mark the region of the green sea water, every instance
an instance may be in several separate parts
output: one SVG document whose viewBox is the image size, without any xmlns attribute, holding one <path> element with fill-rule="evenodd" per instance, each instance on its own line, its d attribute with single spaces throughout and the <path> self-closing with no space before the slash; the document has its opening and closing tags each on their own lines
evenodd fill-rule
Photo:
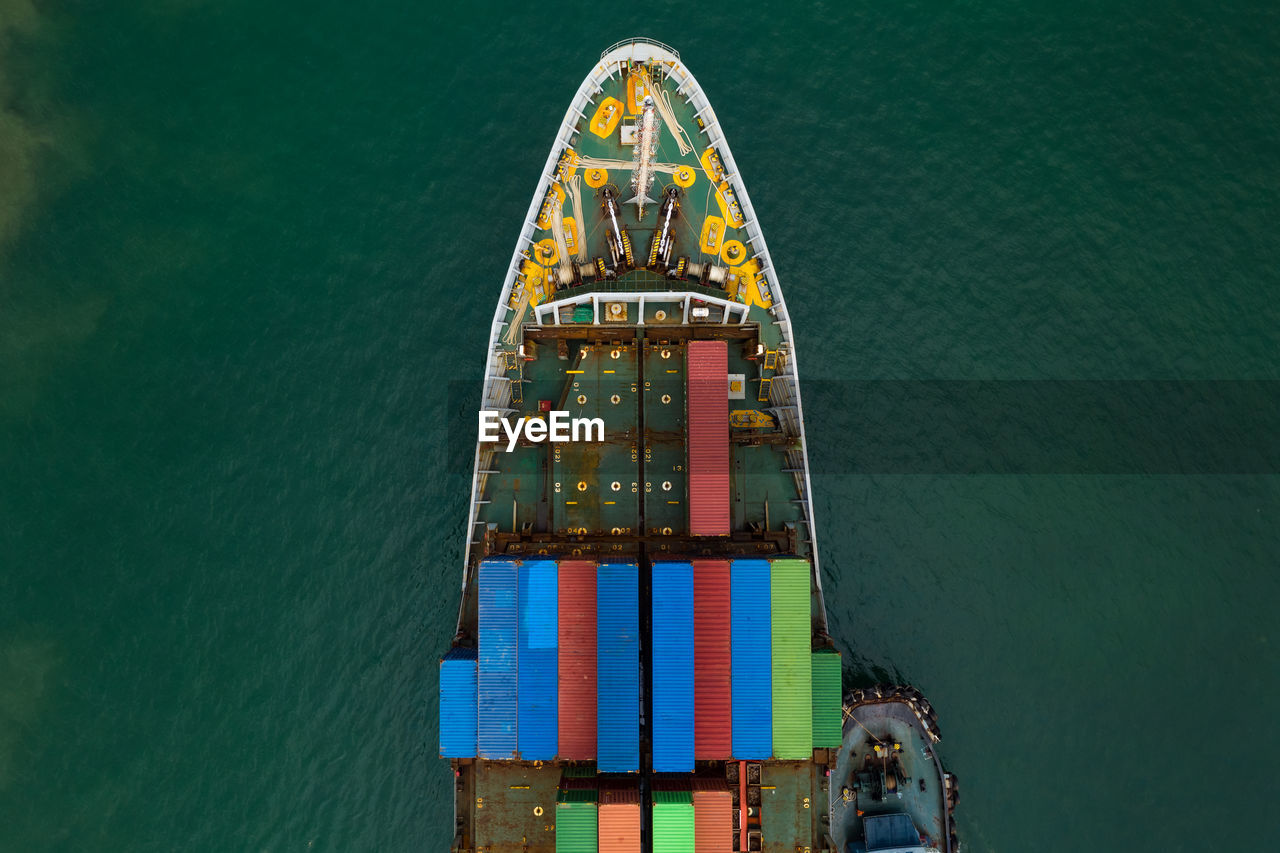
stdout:
<svg viewBox="0 0 1280 853">
<path fill-rule="evenodd" d="M 438 851 L 451 837 L 450 770 L 436 758 L 435 667 L 453 632 L 469 490 L 455 453 L 473 418 L 490 319 L 517 233 L 564 107 L 604 46 L 644 32 L 677 46 L 715 105 L 765 233 L 796 328 L 829 616 L 852 682 L 914 682 L 939 709 L 946 762 L 961 777 L 960 833 L 971 851 L 1148 851 L 1266 849 L 1280 747 L 1274 721 L 1280 713 L 1280 480 L 1272 422 L 1280 377 L 1280 16 L 1274 3 L 934 3 L 505 5 L 164 0 L 113 3 L 0 1 L 0 851 Z M 1107 424 L 1140 425 L 1118 450 Z M 1214 459 L 1217 438 L 1254 452 Z"/>
</svg>

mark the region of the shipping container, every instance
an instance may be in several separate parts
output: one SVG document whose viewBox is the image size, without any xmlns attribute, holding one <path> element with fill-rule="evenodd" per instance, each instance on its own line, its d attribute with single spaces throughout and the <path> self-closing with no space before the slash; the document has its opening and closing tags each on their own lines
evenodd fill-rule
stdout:
<svg viewBox="0 0 1280 853">
<path fill-rule="evenodd" d="M 638 572 L 636 563 L 602 563 L 597 571 L 597 766 L 600 772 L 639 772 L 639 621 Z"/>
<path fill-rule="evenodd" d="M 805 559 L 779 558 L 771 561 L 772 694 L 773 698 L 773 755 L 779 759 L 811 759 L 813 748 L 812 719 L 812 643 L 810 577 L 810 565 Z"/>
<path fill-rule="evenodd" d="M 517 674 L 518 664 L 517 631 L 518 613 L 517 564 L 508 560 L 483 560 L 478 569 L 478 698 L 477 729 L 479 757 L 489 759 L 513 759 L 517 749 Z"/>
<path fill-rule="evenodd" d="M 692 772 L 694 765 L 694 647 L 693 566 L 687 562 L 655 562 L 652 566 L 652 646 L 652 767 L 655 772 Z"/>
<path fill-rule="evenodd" d="M 730 531 L 730 460 L 728 414 L 728 375 L 727 344 L 724 340 L 688 341 L 687 348 L 687 435 L 689 510 L 689 532 L 694 535 L 728 535 Z"/>
<path fill-rule="evenodd" d="M 597 795 L 596 790 L 576 789 L 572 790 L 560 790 L 557 797 L 555 824 L 555 853 L 598 853 Z"/>
<path fill-rule="evenodd" d="M 770 568 L 768 561 L 761 559 L 736 559 L 731 563 L 732 673 L 732 738 L 733 756 L 738 759 L 762 760 L 772 756 L 772 710 Z"/>
<path fill-rule="evenodd" d="M 524 560 L 519 567 L 518 723 L 517 727 L 519 755 L 522 760 L 555 760 L 558 750 L 557 677 L 558 666 L 557 607 L 557 567 L 553 560 Z"/>
<path fill-rule="evenodd" d="M 652 807 L 653 853 L 692 853 L 695 849 L 695 821 L 691 791 L 655 790 L 652 793 Z"/>
<path fill-rule="evenodd" d="M 692 780 L 692 799 L 695 823 L 695 843 L 692 853 L 733 853 L 736 847 L 733 831 L 732 795 L 723 777 L 710 778 L 696 778 Z"/>
<path fill-rule="evenodd" d="M 440 756 L 444 758 L 475 758 L 477 753 L 477 656 L 475 648 L 455 647 L 450 650 L 440 662 L 440 699 L 439 728 Z"/>
<path fill-rule="evenodd" d="M 641 802 L 638 788 L 633 785 L 629 787 L 606 786 L 603 782 L 599 794 L 598 825 L 598 843 L 599 853 L 641 853 Z"/>
<path fill-rule="evenodd" d="M 567 791 L 591 791 L 593 803 L 601 782 L 590 763 L 582 765 L 561 765 L 561 774 L 558 786 L 558 792 L 562 794 Z"/>
<path fill-rule="evenodd" d="M 596 757 L 597 678 L 596 562 L 582 560 L 561 560 L 558 567 L 558 659 L 559 681 L 558 691 L 559 741 L 558 755 L 561 760 L 592 760 Z"/>
<path fill-rule="evenodd" d="M 730 566 L 727 560 L 693 560 L 694 590 L 694 651 L 695 759 L 700 760 L 723 760 L 732 757 L 732 696 Z"/>
<path fill-rule="evenodd" d="M 815 748 L 839 748 L 842 743 L 843 706 L 842 701 L 842 669 L 840 653 L 834 649 L 817 649 L 812 656 L 813 744 Z"/>
</svg>

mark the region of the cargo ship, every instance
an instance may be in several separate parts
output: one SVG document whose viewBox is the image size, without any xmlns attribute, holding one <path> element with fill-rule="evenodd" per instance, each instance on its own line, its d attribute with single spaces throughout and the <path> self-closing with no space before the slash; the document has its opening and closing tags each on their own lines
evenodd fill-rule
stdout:
<svg viewBox="0 0 1280 853">
<path fill-rule="evenodd" d="M 493 318 L 484 375 L 457 632 L 440 665 L 439 746 L 455 775 L 452 850 L 463 853 L 727 853 L 731 851 L 954 851 L 954 782 L 934 753 L 938 727 L 926 700 L 911 688 L 878 687 L 844 693 L 841 655 L 828 635 L 792 328 L 764 236 L 713 108 L 674 48 L 638 37 L 606 49 L 569 103 L 527 213 Z"/>
</svg>

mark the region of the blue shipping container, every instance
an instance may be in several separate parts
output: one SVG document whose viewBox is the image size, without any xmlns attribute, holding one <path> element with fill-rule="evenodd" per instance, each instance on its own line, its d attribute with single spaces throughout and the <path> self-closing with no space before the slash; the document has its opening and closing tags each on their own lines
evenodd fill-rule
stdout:
<svg viewBox="0 0 1280 853">
<path fill-rule="evenodd" d="M 448 652 L 441 662 L 440 671 L 440 692 L 439 725 L 440 754 L 441 758 L 475 758 L 477 753 L 477 657 L 475 648 L 454 647 Z"/>
<path fill-rule="evenodd" d="M 485 560 L 479 565 L 478 588 L 478 756 L 487 759 L 513 759 L 517 748 L 517 564 L 507 560 Z"/>
<path fill-rule="evenodd" d="M 733 756 L 738 759 L 755 760 L 769 759 L 772 754 L 772 712 L 770 563 L 761 559 L 738 559 L 731 562 Z"/>
<path fill-rule="evenodd" d="M 597 578 L 597 767 L 600 772 L 639 772 L 639 626 L 638 571 L 636 563 L 604 563 L 599 566 Z"/>
<path fill-rule="evenodd" d="M 522 760 L 554 760 L 558 746 L 558 575 L 556 562 L 549 560 L 526 560 L 521 563 L 519 573 L 518 732 L 519 753 Z"/>
<path fill-rule="evenodd" d="M 694 763 L 693 566 L 687 562 L 659 562 L 652 565 L 652 753 L 653 770 L 659 772 L 693 772 Z"/>
</svg>

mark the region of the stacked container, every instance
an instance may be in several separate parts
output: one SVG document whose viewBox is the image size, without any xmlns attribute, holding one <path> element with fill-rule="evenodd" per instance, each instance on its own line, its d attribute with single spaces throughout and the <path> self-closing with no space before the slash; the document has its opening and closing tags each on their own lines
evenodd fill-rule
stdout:
<svg viewBox="0 0 1280 853">
<path fill-rule="evenodd" d="M 772 754 L 772 650 L 770 588 L 770 564 L 764 559 L 736 559 L 731 565 L 732 673 L 732 745 L 734 758 L 749 760 L 769 759 Z M 807 625 L 803 634 L 807 645 L 809 634 Z"/>
<path fill-rule="evenodd" d="M 550 560 L 525 560 L 519 567 L 518 698 L 518 715 L 517 738 L 520 757 L 524 760 L 554 760 L 558 752 L 557 679 L 557 600 L 558 596 L 556 563 Z"/>
<path fill-rule="evenodd" d="M 692 772 L 694 764 L 694 662 L 690 640 L 694 633 L 693 568 L 689 562 L 657 562 L 652 565 L 652 763 L 655 772 Z"/>
<path fill-rule="evenodd" d="M 517 722 L 517 567 L 515 562 L 507 560 L 483 560 L 478 567 L 478 630 L 477 717 L 478 756 L 487 759 L 513 759 L 517 748 L 516 728 Z"/>
<path fill-rule="evenodd" d="M 732 795 L 723 777 L 711 778 L 694 778 L 692 800 L 695 824 L 695 843 L 692 853 L 733 853 L 736 846 L 733 831 Z"/>
<path fill-rule="evenodd" d="M 558 755 L 561 760 L 590 760 L 596 757 L 597 735 L 596 725 L 597 709 L 597 606 L 596 563 L 592 561 L 564 560 L 559 563 L 558 580 L 558 690 L 559 742 Z"/>
<path fill-rule="evenodd" d="M 840 653 L 833 649 L 818 649 L 812 653 L 812 693 L 813 747 L 818 748 L 839 748 L 842 743 L 842 706 L 841 658 Z"/>
<path fill-rule="evenodd" d="M 639 624 L 638 571 L 636 563 L 604 563 L 599 566 L 597 581 L 597 765 L 600 772 L 638 772 L 640 761 L 639 734 Z"/>
<path fill-rule="evenodd" d="M 445 758 L 474 758 L 477 753 L 477 657 L 475 648 L 456 647 L 451 649 L 441 661 L 440 670 L 440 757 Z"/>
<path fill-rule="evenodd" d="M 730 563 L 724 560 L 694 560 L 693 565 L 694 625 L 694 703 L 695 759 L 700 760 L 722 760 L 732 757 L 732 676 L 731 651 Z"/>
<path fill-rule="evenodd" d="M 597 805 L 597 792 L 593 789 L 560 789 L 557 799 L 555 825 L 555 853 L 598 853 Z"/>
<path fill-rule="evenodd" d="M 687 404 L 689 531 L 694 535 L 726 535 L 730 533 L 729 489 L 730 485 L 729 469 L 728 378 L 727 343 L 722 340 L 689 341 L 687 345 Z"/>
<path fill-rule="evenodd" d="M 807 560 L 787 558 L 773 560 L 771 566 L 772 693 L 773 705 L 773 756 L 779 759 L 812 759 L 813 743 L 812 718 L 812 679 L 810 569 Z"/>
<path fill-rule="evenodd" d="M 690 853 L 695 850 L 695 819 L 691 791 L 655 790 L 652 794 L 652 809 L 653 853 Z"/>
<path fill-rule="evenodd" d="M 641 814 L 639 790 L 635 787 L 602 787 L 599 796 L 598 823 L 598 853 L 641 853 Z"/>
</svg>

